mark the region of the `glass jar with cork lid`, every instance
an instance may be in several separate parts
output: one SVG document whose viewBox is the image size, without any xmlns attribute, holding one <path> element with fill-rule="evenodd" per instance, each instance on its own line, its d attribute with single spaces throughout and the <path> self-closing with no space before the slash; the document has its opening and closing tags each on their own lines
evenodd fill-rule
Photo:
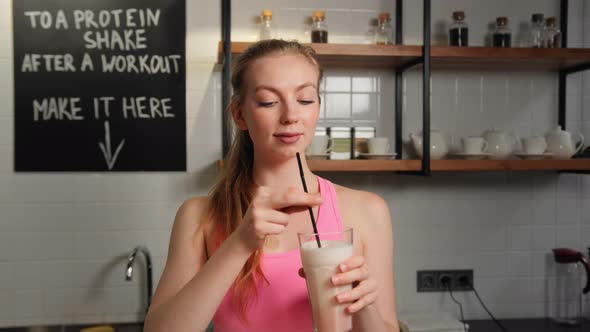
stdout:
<svg viewBox="0 0 590 332">
<path fill-rule="evenodd" d="M 455 11 L 452 16 L 454 21 L 451 25 L 449 31 L 449 42 L 450 46 L 468 46 L 468 27 L 465 21 L 465 15 L 464 11 Z"/>
<path fill-rule="evenodd" d="M 561 47 L 561 33 L 560 29 L 556 26 L 556 17 L 549 17 L 546 19 L 545 38 L 544 43 L 545 47 L 550 48 L 557 48 Z"/>
<path fill-rule="evenodd" d="M 493 34 L 493 47 L 511 47 L 511 36 L 512 34 L 510 29 L 508 26 L 508 17 L 498 17 L 496 20 L 496 26 L 495 30 Z"/>
<path fill-rule="evenodd" d="M 259 40 L 263 40 L 270 39 L 274 38 L 274 27 L 272 23 L 272 14 L 273 14 L 271 10 L 263 10 L 261 15 L 260 18 L 260 23 Z"/>
<path fill-rule="evenodd" d="M 389 13 L 385 12 L 381 12 L 378 17 L 378 24 L 374 32 L 374 40 L 375 44 L 382 45 L 393 44 L 393 29 L 391 25 L 391 18 Z"/>
<path fill-rule="evenodd" d="M 325 12 L 320 10 L 316 10 L 313 15 L 312 20 L 313 21 L 311 31 L 311 43 L 328 43 L 328 29 L 325 23 Z"/>
</svg>

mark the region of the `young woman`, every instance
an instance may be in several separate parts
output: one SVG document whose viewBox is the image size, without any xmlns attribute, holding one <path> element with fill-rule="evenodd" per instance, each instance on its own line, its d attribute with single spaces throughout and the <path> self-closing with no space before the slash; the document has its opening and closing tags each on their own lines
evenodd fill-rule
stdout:
<svg viewBox="0 0 590 332">
<path fill-rule="evenodd" d="M 339 266 L 339 272 L 331 278 L 334 285 L 354 285 L 353 290 L 338 294 L 335 300 L 347 304 L 346 313 L 352 315 L 355 332 L 398 331 L 393 272 L 393 247 L 391 221 L 387 204 L 377 195 L 336 185 L 312 173 L 305 162 L 304 152 L 314 136 L 320 108 L 319 85 L 322 74 L 313 50 L 296 42 L 268 39 L 252 45 L 235 63 L 232 79 L 233 95 L 230 108 L 236 129 L 235 138 L 225 163 L 223 174 L 209 196 L 189 199 L 179 208 L 172 231 L 167 262 L 145 323 L 145 332 L 186 332 L 204 331 L 212 320 L 215 332 L 313 331 L 311 311 L 298 248 L 297 232 L 313 232 L 307 207 L 312 207 L 319 232 L 350 228 L 354 229 L 354 255 Z M 309 193 L 303 191 L 296 156 L 297 151 L 302 155 L 304 173 Z"/>
</svg>

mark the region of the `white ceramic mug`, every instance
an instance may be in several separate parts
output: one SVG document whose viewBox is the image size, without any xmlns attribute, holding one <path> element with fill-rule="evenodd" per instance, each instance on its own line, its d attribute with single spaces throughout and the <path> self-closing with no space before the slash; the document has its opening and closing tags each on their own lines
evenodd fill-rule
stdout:
<svg viewBox="0 0 590 332">
<path fill-rule="evenodd" d="M 542 154 L 546 151 L 547 145 L 545 138 L 541 136 L 534 136 L 533 137 L 521 138 L 523 150 L 526 154 Z"/>
<path fill-rule="evenodd" d="M 488 146 L 487 141 L 482 137 L 469 136 L 462 139 L 463 143 L 464 153 L 469 154 L 478 154 L 487 152 L 487 148 Z"/>
<path fill-rule="evenodd" d="M 385 154 L 389 153 L 390 148 L 389 139 L 386 137 L 376 137 L 372 138 L 369 138 L 367 142 L 367 143 L 369 154 Z"/>
<path fill-rule="evenodd" d="M 322 155 L 331 152 L 332 148 L 332 140 L 330 136 L 324 135 L 317 135 L 313 138 L 311 143 L 306 150 L 308 155 Z"/>
</svg>

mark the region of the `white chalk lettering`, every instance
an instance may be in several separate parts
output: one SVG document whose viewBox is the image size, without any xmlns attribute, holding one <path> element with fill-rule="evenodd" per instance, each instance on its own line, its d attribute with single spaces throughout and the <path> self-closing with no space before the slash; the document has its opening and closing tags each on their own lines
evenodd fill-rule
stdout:
<svg viewBox="0 0 590 332">
<path fill-rule="evenodd" d="M 33 113 L 34 121 L 65 120 L 83 120 L 84 116 L 76 114 L 82 110 L 78 103 L 80 102 L 80 98 L 51 97 L 49 98 L 45 98 L 40 101 L 36 99 L 33 100 Z"/>
<path fill-rule="evenodd" d="M 102 27 L 106 27 L 110 24 L 111 16 L 109 12 L 103 10 L 99 12 L 99 25 Z"/>
<path fill-rule="evenodd" d="M 138 10 L 134 8 L 133 8 L 126 10 L 126 26 L 129 27 L 136 27 L 136 23 L 135 23 L 133 14 L 137 12 Z"/>
<path fill-rule="evenodd" d="M 108 73 L 116 72 L 125 73 L 152 74 L 175 74 L 179 73 L 181 55 L 169 55 L 165 56 L 155 55 L 141 55 L 137 56 L 133 55 L 115 55 L 109 56 L 102 54 L 101 56 L 103 72 Z"/>
<path fill-rule="evenodd" d="M 81 25 L 84 21 L 84 11 L 80 10 L 75 10 L 73 11 L 74 17 L 74 21 L 75 29 L 78 30 L 81 28 Z"/>
<path fill-rule="evenodd" d="M 145 119 L 160 118 L 174 118 L 175 116 L 173 113 L 169 112 L 172 108 L 169 104 L 171 100 L 170 98 L 159 99 L 154 97 L 124 97 L 122 100 L 123 117 L 126 119 L 131 118 L 141 118 Z"/>
<path fill-rule="evenodd" d="M 86 23 L 86 27 L 89 28 L 97 28 L 99 27 L 97 23 L 94 20 L 94 14 L 92 11 L 88 10 L 87 9 L 84 13 L 84 19 Z"/>
<path fill-rule="evenodd" d="M 127 29 L 123 31 L 123 35 L 116 30 L 90 31 L 85 32 L 83 36 L 85 43 L 85 47 L 88 49 L 96 49 L 101 50 L 103 49 L 127 51 L 147 48 L 145 34 L 145 29 L 139 29 L 135 30 Z"/>
<path fill-rule="evenodd" d="M 44 12 L 41 12 L 40 21 L 41 27 L 44 29 L 50 29 L 52 25 L 52 17 L 50 13 L 46 11 L 42 11 Z"/>
<path fill-rule="evenodd" d="M 93 98 L 94 110 L 94 115 L 95 119 L 99 119 L 100 117 L 99 112 L 100 114 L 100 103 L 102 100 L 103 110 L 106 118 L 110 118 L 110 104 L 115 98 L 111 96 L 107 97 L 103 97 Z"/>
<path fill-rule="evenodd" d="M 56 21 L 56 29 L 61 29 L 59 28 L 67 29 L 69 28 L 68 23 L 66 19 L 66 17 L 62 9 L 57 12 Z"/>
<path fill-rule="evenodd" d="M 115 10 L 111 10 L 110 12 L 112 15 L 114 19 L 115 23 L 115 27 L 120 27 L 121 23 L 120 16 L 122 14 L 123 10 L 121 9 L 117 9 Z"/>
<path fill-rule="evenodd" d="M 84 29 L 111 28 L 113 27 L 118 28 L 122 26 L 129 28 L 139 28 L 155 26 L 159 26 L 160 10 L 131 8 L 126 10 L 121 9 L 105 10 L 96 11 L 88 10 L 73 10 L 74 24 L 76 30 Z M 31 25 L 36 24 L 36 16 L 40 16 L 42 12 L 28 12 L 31 19 Z"/>
<path fill-rule="evenodd" d="M 24 15 L 29 17 L 30 19 L 30 23 L 32 28 L 36 28 L 37 22 L 37 17 L 41 15 L 41 12 L 39 11 L 26 11 L 25 13 L 24 11 Z"/>
<path fill-rule="evenodd" d="M 84 54 L 81 66 L 81 71 L 84 72 L 88 69 L 87 68 L 91 71 L 94 71 L 94 65 L 92 59 L 88 53 L 84 53 Z"/>
<path fill-rule="evenodd" d="M 158 98 L 150 98 L 150 107 L 152 111 L 152 113 L 156 114 L 156 113 L 160 115 L 160 117 L 169 118 L 173 118 L 176 116 L 172 113 L 167 112 L 173 108 L 169 105 L 169 104 L 171 100 L 170 98 L 156 99 Z M 160 106 L 162 109 L 163 114 L 159 112 Z"/>
<path fill-rule="evenodd" d="M 71 54 L 42 54 L 44 55 L 36 54 L 25 54 L 21 67 L 21 72 L 37 72 L 41 69 L 47 72 L 76 72 L 76 69 L 74 65 L 74 56 Z"/>
<path fill-rule="evenodd" d="M 45 54 L 44 53 L 43 57 L 45 61 L 45 69 L 47 72 L 58 71 L 56 72 L 64 71 L 68 71 L 75 72 L 76 70 L 73 64 L 74 59 L 72 54 L 59 55 Z"/>
<path fill-rule="evenodd" d="M 158 26 L 159 22 L 160 15 L 160 11 L 158 8 L 155 12 L 151 9 L 147 9 L 147 26 Z"/>
<path fill-rule="evenodd" d="M 41 55 L 37 54 L 25 54 L 21 67 L 21 72 L 37 72 L 41 63 L 41 61 L 40 63 Z"/>
</svg>

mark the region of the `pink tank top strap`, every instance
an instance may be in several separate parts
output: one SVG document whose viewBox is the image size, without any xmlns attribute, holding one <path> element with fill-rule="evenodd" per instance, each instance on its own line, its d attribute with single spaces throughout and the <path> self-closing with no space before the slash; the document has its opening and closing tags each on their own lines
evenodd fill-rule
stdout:
<svg viewBox="0 0 590 332">
<path fill-rule="evenodd" d="M 339 210 L 335 189 L 333 183 L 326 179 L 324 179 L 318 176 L 318 180 L 321 194 L 325 202 L 321 206 L 318 217 L 318 232 L 330 232 L 341 231 L 343 227 L 342 219 Z"/>
</svg>

